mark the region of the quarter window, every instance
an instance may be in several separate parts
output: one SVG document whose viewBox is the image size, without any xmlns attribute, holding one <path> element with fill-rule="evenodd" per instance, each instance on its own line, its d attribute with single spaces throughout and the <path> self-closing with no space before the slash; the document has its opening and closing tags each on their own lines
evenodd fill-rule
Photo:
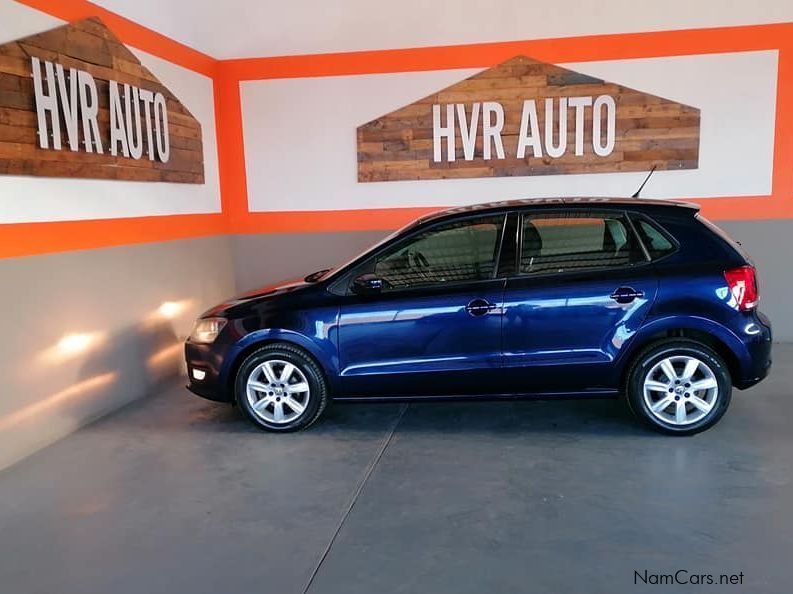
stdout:
<svg viewBox="0 0 793 594">
<path fill-rule="evenodd" d="M 396 289 L 433 284 L 481 280 L 493 278 L 505 215 L 457 221 L 440 225 L 419 233 L 398 244 L 377 257 L 374 270 L 375 274 L 386 281 L 389 289 Z"/>
<path fill-rule="evenodd" d="M 645 260 L 644 254 L 632 233 L 625 217 L 621 215 L 576 212 L 559 214 L 524 215 L 522 219 L 522 246 L 520 260 L 520 271 L 524 274 L 551 273 L 592 269 L 621 267 Z"/>
<path fill-rule="evenodd" d="M 637 230 L 651 258 L 654 260 L 666 255 L 675 250 L 674 246 L 668 238 L 663 235 L 661 231 L 649 222 L 643 219 L 634 219 Z"/>
</svg>

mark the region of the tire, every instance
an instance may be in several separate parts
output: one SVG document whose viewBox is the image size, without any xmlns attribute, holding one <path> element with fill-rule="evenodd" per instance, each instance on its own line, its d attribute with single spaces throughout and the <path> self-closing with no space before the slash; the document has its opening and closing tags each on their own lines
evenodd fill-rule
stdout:
<svg viewBox="0 0 793 594">
<path fill-rule="evenodd" d="M 626 389 L 626 399 L 631 410 L 638 418 L 653 429 L 666 434 L 682 436 L 696 434 L 709 428 L 719 421 L 730 405 L 732 387 L 731 376 L 723 359 L 710 348 L 696 341 L 684 339 L 666 339 L 652 344 L 638 354 L 627 376 Z M 670 373 L 676 377 L 669 378 Z"/>
<path fill-rule="evenodd" d="M 327 406 L 329 390 L 323 372 L 315 361 L 303 349 L 284 343 L 275 343 L 263 347 L 250 354 L 239 367 L 235 380 L 235 398 L 238 405 L 252 423 L 261 429 L 273 432 L 290 432 L 306 428 L 318 420 Z"/>
</svg>

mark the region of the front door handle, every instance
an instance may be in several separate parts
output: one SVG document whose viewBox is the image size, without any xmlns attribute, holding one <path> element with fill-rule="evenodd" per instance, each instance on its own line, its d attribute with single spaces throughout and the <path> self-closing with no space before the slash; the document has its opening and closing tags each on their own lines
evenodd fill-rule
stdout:
<svg viewBox="0 0 793 594">
<path fill-rule="evenodd" d="M 636 290 L 630 287 L 620 287 L 613 292 L 609 297 L 620 304 L 625 304 L 633 302 L 636 298 L 640 298 L 644 297 L 644 292 Z"/>
<path fill-rule="evenodd" d="M 475 317 L 484 316 L 487 312 L 496 308 L 496 305 L 493 304 L 482 298 L 477 298 L 469 302 L 465 309 L 471 315 Z"/>
</svg>

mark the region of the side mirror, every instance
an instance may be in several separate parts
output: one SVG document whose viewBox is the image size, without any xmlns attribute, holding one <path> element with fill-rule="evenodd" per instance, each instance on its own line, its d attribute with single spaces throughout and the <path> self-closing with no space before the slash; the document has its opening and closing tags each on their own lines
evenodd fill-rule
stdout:
<svg viewBox="0 0 793 594">
<path fill-rule="evenodd" d="M 387 287 L 388 282 L 374 274 L 368 273 L 356 277 L 352 282 L 351 288 L 353 292 L 358 295 L 373 295 L 381 293 L 383 289 Z"/>
</svg>

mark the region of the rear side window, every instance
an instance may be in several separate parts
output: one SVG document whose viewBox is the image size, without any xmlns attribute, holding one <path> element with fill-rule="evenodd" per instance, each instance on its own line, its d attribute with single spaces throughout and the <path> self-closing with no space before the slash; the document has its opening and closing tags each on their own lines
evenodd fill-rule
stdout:
<svg viewBox="0 0 793 594">
<path fill-rule="evenodd" d="M 635 226 L 652 260 L 660 258 L 674 251 L 675 247 L 671 241 L 655 226 L 645 219 L 639 219 L 635 221 Z"/>
<path fill-rule="evenodd" d="M 562 272 L 628 266 L 646 259 L 624 216 L 620 214 L 601 214 L 586 212 L 573 212 L 558 214 L 523 215 L 520 263 L 520 273 L 527 274 Z"/>
</svg>

